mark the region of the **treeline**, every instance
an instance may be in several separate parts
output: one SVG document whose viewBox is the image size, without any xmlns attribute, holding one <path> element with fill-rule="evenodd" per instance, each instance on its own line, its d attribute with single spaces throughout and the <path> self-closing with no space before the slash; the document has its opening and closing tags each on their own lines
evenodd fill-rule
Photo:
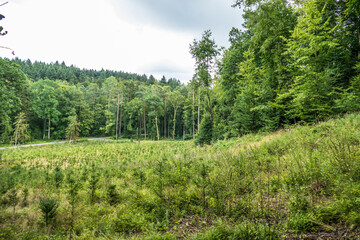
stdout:
<svg viewBox="0 0 360 240">
<path fill-rule="evenodd" d="M 1 85 L 0 94 L 0 129 L 1 141 L 5 143 L 14 141 L 19 121 L 28 126 L 26 135 L 31 136 L 31 140 L 44 138 L 53 139 L 65 138 L 70 125 L 77 126 L 80 131 L 80 136 L 110 136 L 154 139 L 184 137 L 184 100 L 188 93 L 188 89 L 175 79 L 168 80 L 164 77 L 159 81 L 152 76 L 148 78 L 145 76 L 139 80 L 133 75 L 125 75 L 121 72 L 82 70 L 72 67 L 67 67 L 63 64 L 48 64 L 36 62 L 32 64 L 28 61 L 24 62 L 17 59 L 13 61 L 0 58 L 0 81 Z M 71 81 L 60 78 L 62 73 L 76 75 L 78 71 L 86 77 L 85 81 L 75 78 Z M 31 73 L 25 74 L 25 72 L 45 72 L 45 78 L 31 78 Z M 54 69 L 55 75 L 47 75 Z M 125 76 L 127 79 L 114 76 Z"/>
<path fill-rule="evenodd" d="M 258 131 L 272 131 L 289 124 L 306 123 L 311 123 L 323 120 L 335 115 L 347 112 L 360 110 L 360 2 L 356 0 L 339 1 L 331 0 L 288 1 L 284 0 L 237 0 L 233 6 L 244 9 L 244 30 L 232 29 L 229 35 L 231 46 L 222 53 L 222 58 L 218 66 L 214 60 L 219 53 L 219 49 L 210 38 L 212 32 L 205 31 L 200 41 L 195 40 L 191 47 L 191 52 L 196 60 L 196 73 L 192 82 L 193 87 L 210 94 L 211 98 L 204 100 L 205 112 L 210 113 L 207 122 L 212 118 L 213 134 L 212 139 L 230 137 Z M 210 80 L 214 87 L 210 85 Z"/>
<path fill-rule="evenodd" d="M 91 82 L 97 81 L 100 83 L 106 79 L 112 76 L 118 79 L 129 80 L 136 80 L 140 82 L 145 83 L 148 85 L 154 84 L 156 80 L 151 74 L 148 78 L 145 74 L 142 75 L 120 71 L 105 70 L 103 69 L 99 71 L 91 69 L 81 69 L 72 65 L 68 67 L 64 62 L 60 63 L 57 61 L 54 63 L 46 63 L 37 61 L 33 62 L 29 59 L 25 61 L 18 58 L 16 58 L 12 61 L 20 66 L 21 70 L 27 75 L 27 77 L 35 81 L 42 79 L 59 80 L 63 80 L 70 83 L 74 84 L 81 83 L 88 84 Z M 174 88 L 179 85 L 180 85 L 180 81 L 174 78 L 171 78 L 167 80 L 164 76 L 161 80 L 163 85 L 168 85 Z"/>
</svg>

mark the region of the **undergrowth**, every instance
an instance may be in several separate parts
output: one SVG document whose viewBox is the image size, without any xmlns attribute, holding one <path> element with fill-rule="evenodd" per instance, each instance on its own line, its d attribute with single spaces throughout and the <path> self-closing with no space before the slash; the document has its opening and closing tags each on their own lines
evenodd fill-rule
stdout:
<svg viewBox="0 0 360 240">
<path fill-rule="evenodd" d="M 131 142 L 127 141 L 98 141 L 4 150 L 0 150 L 0 239 L 110 239 L 268 239 L 299 238 L 329 236 L 333 238 L 343 237 L 355 240 L 360 232 L 360 115 L 352 114 L 345 117 L 310 126 L 301 126 L 281 130 L 269 135 L 261 134 L 251 134 L 241 138 L 218 142 L 211 146 L 195 147 L 192 141 Z"/>
</svg>

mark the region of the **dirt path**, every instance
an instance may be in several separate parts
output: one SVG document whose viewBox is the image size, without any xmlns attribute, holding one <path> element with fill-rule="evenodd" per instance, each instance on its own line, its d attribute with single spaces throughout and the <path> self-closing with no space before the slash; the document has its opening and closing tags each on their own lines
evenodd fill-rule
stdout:
<svg viewBox="0 0 360 240">
<path fill-rule="evenodd" d="M 32 144 L 20 145 L 16 146 L 6 147 L 0 148 L 0 150 L 8 149 L 12 149 L 21 147 L 25 147 L 40 146 L 56 144 L 68 143 L 68 141 L 59 141 L 57 142 L 52 142 L 44 143 Z M 110 137 L 103 137 L 101 138 L 92 138 L 86 139 L 84 140 L 92 141 L 99 140 L 103 140 L 110 139 Z"/>
</svg>

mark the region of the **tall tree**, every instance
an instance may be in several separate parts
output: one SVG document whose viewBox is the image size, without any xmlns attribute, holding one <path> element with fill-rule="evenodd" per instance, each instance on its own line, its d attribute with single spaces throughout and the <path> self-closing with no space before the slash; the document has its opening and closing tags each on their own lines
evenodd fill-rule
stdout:
<svg viewBox="0 0 360 240">
<path fill-rule="evenodd" d="M 25 110 L 28 100 L 28 82 L 25 75 L 21 72 L 19 66 L 11 62 L 11 61 L 0 58 L 0 123 L 0 141 L 9 142 L 12 131 L 12 123 L 17 115 L 21 110 Z"/>
<path fill-rule="evenodd" d="M 212 110 L 210 94 L 210 90 L 212 83 L 212 78 L 211 74 L 213 73 L 214 69 L 214 65 L 216 56 L 219 55 L 219 50 L 213 39 L 211 39 L 213 33 L 209 30 L 206 30 L 203 34 L 201 40 L 194 39 L 192 44 L 190 44 L 190 52 L 195 60 L 196 64 L 195 71 L 195 78 L 197 78 L 200 86 L 204 87 L 208 99 L 208 103 L 210 118 L 212 118 Z"/>
<path fill-rule="evenodd" d="M 74 140 L 77 140 L 79 136 L 80 129 L 80 125 L 77 119 L 77 115 L 75 114 L 76 115 L 69 116 L 68 121 L 68 126 L 66 130 L 66 139 L 70 142 Z"/>
<path fill-rule="evenodd" d="M 148 105 L 150 110 L 149 112 L 149 116 L 154 118 L 155 120 L 156 132 L 157 140 L 160 140 L 160 137 L 158 123 L 158 119 L 161 114 L 163 111 L 163 103 L 160 97 L 157 95 L 156 90 L 157 89 L 152 89 L 152 91 L 148 93 L 145 97 L 145 101 L 147 105 Z"/>
<path fill-rule="evenodd" d="M 15 147 L 18 143 L 22 143 L 30 139 L 30 137 L 28 133 L 28 125 L 26 122 L 26 115 L 22 112 L 20 112 L 16 119 L 15 123 L 13 141 L 15 145 Z"/>
<path fill-rule="evenodd" d="M 43 119 L 43 139 L 46 135 L 46 129 L 47 131 L 47 136 L 50 140 L 51 134 L 51 123 L 56 124 L 58 120 L 58 118 L 61 113 L 57 109 L 59 104 L 57 96 L 59 85 L 55 82 L 47 79 L 45 80 L 41 80 L 35 83 L 30 86 L 31 100 L 31 110 L 35 113 L 38 118 Z"/>
<path fill-rule="evenodd" d="M 210 92 L 212 84 L 212 74 L 214 70 L 215 57 L 219 54 L 219 50 L 214 40 L 211 39 L 212 34 L 210 30 L 206 30 L 203 34 L 201 40 L 194 39 L 192 44 L 190 44 L 190 52 L 195 60 L 195 74 L 193 80 L 195 84 L 199 86 L 199 100 L 200 98 L 200 87 L 204 87 L 203 88 L 207 97 L 208 105 L 209 117 L 209 121 L 212 122 L 213 116 L 212 109 L 211 94 Z M 209 132 L 208 134 L 212 136 L 212 133 Z M 199 108 L 198 114 L 200 114 L 200 110 Z M 198 115 L 198 121 L 199 117 Z M 199 127 L 199 121 L 198 122 Z"/>
<path fill-rule="evenodd" d="M 287 44 L 288 48 L 287 52 L 293 62 L 294 81 L 288 93 L 283 94 L 286 97 L 290 95 L 291 100 L 288 104 L 289 114 L 293 119 L 301 121 L 311 122 L 323 119 L 331 114 L 333 110 L 334 102 L 335 84 L 340 76 L 340 72 L 334 61 L 333 56 L 342 49 L 334 35 L 335 28 L 331 28 L 330 23 L 331 19 L 325 17 L 327 3 L 318 5 L 319 0 L 311 0 L 304 3 L 303 14 L 293 32 Z"/>
</svg>

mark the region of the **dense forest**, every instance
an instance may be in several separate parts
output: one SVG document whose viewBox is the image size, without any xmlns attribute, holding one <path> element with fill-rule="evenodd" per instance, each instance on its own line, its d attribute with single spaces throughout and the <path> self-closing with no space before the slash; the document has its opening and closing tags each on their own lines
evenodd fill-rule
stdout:
<svg viewBox="0 0 360 240">
<path fill-rule="evenodd" d="M 71 125 L 79 127 L 80 136 L 109 136 L 150 139 L 171 138 L 179 138 L 188 139 L 196 136 L 200 144 L 261 131 L 272 131 L 290 124 L 314 123 L 333 116 L 360 109 L 360 4 L 357 0 L 339 1 L 324 1 L 320 0 L 298 1 L 273 0 L 269 1 L 253 0 L 236 0 L 233 6 L 243 9 L 245 22 L 242 29 L 233 28 L 229 34 L 230 47 L 226 49 L 218 47 L 212 37 L 211 30 L 206 30 L 199 41 L 195 39 L 190 45 L 190 52 L 196 61 L 194 78 L 186 86 L 172 78 L 168 80 L 164 77 L 160 80 L 150 76 L 103 70 L 99 71 L 82 69 L 56 62 L 49 64 L 38 62 L 0 59 L 0 78 L 1 83 L 0 96 L 0 133 L 2 142 L 13 142 L 21 124 L 28 126 L 24 133 L 32 139 L 47 138 L 57 139 L 69 137 L 67 131 Z"/>
<path fill-rule="evenodd" d="M 66 137 L 66 130 L 74 116 L 82 136 L 95 136 L 116 135 L 128 137 L 144 137 L 155 138 L 158 132 L 163 137 L 169 137 L 170 119 L 173 104 L 177 108 L 176 100 L 187 94 L 186 88 L 180 84 L 180 81 L 172 78 L 168 80 L 164 77 L 158 82 L 152 75 L 149 76 L 110 71 L 81 70 L 73 66 L 68 67 L 63 63 L 46 64 L 39 62 L 23 61 L 16 59 L 12 61 L 1 59 L 1 73 L 5 88 L 2 89 L 1 98 L 5 107 L 1 112 L 2 138 L 3 142 L 9 142 L 15 127 L 11 123 L 16 122 L 20 113 L 26 118 L 23 122 L 29 122 L 29 136 L 34 139 L 45 138 L 57 139 Z M 157 120 L 157 132 L 153 127 Z M 169 115 L 164 114 L 164 106 Z M 169 102 L 167 107 L 166 104 L 168 98 Z M 175 129 L 172 124 L 170 129 Z"/>
</svg>

